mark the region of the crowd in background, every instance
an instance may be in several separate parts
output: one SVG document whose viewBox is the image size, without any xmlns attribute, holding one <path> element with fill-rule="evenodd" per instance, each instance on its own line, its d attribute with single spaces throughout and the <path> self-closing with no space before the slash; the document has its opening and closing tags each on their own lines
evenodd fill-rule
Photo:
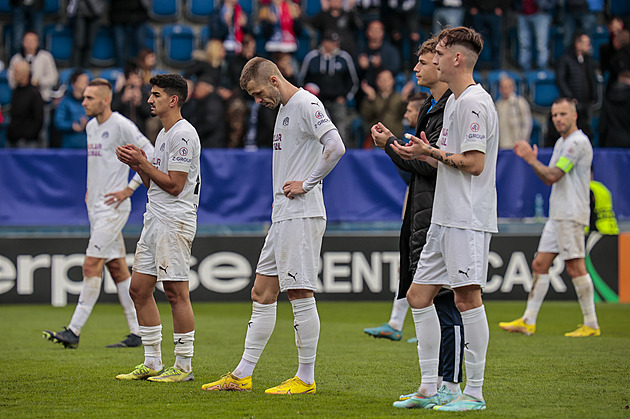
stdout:
<svg viewBox="0 0 630 419">
<path fill-rule="evenodd" d="M 248 59 L 261 54 L 274 60 L 289 81 L 310 91 L 320 97 L 348 148 L 372 147 L 368 127 L 381 120 L 399 139 L 407 128 L 403 117 L 408 96 L 419 89 L 413 72 L 418 44 L 444 26 L 470 25 L 484 36 L 485 45 L 478 68 L 485 72 L 502 69 L 520 71 L 553 69 L 559 95 L 575 98 L 579 112 L 579 126 L 597 146 L 630 148 L 630 32 L 624 18 L 606 15 L 604 0 L 435 0 L 432 16 L 422 15 L 419 0 L 321 0 L 321 11 L 307 15 L 305 5 L 291 0 L 259 0 L 250 15 L 236 0 L 222 0 L 203 24 L 210 34 L 204 48 L 193 52 L 191 64 L 175 70 L 189 80 L 189 97 L 181 112 L 197 129 L 203 146 L 254 149 L 270 147 L 276 111 L 259 106 L 239 87 L 239 73 Z M 152 75 L 168 71 L 158 52 L 147 48 L 146 27 L 160 25 L 150 19 L 151 0 L 70 0 L 65 3 L 64 23 L 73 29 L 74 42 L 69 77 L 60 77 L 54 56 L 43 48 L 43 0 L 11 0 L 11 45 L 5 45 L 8 83 L 12 91 L 11 103 L 3 107 L 2 134 L 5 147 L 47 147 L 86 148 L 85 126 L 88 120 L 81 104 L 84 90 L 90 78 L 102 71 L 90 63 L 97 21 L 106 20 L 113 33 L 117 67 L 122 70 L 116 81 L 112 108 L 134 121 L 152 141 L 161 127 L 157 119 L 151 117 L 147 101 L 150 89 L 148 82 Z M 498 79 L 495 98 L 500 121 L 500 148 L 511 148 L 516 140 L 533 138 L 534 125 L 543 126 L 534 141 L 540 146 L 552 146 L 558 137 L 544 108 L 533 106 L 522 81 L 512 79 L 509 71 Z M 554 58 L 550 27 L 556 21 L 561 29 L 564 54 Z M 592 41 L 598 24 L 605 24 L 610 38 L 593 48 Z M 312 34 L 312 50 L 299 54 L 299 42 L 304 33 Z M 515 31 L 518 46 L 510 50 L 507 39 Z"/>
</svg>

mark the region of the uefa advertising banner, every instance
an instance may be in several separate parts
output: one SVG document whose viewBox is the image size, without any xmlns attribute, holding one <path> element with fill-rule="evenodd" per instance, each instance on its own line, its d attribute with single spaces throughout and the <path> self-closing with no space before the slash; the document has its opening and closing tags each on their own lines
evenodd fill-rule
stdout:
<svg viewBox="0 0 630 419">
<path fill-rule="evenodd" d="M 81 270 L 87 238 L 46 238 L 0 238 L 0 304 L 15 303 L 46 303 L 58 306 L 76 303 L 81 287 L 82 274 Z M 346 235 L 328 235 L 324 237 L 318 282 L 318 300 L 390 300 L 396 289 L 399 263 L 397 236 Z M 228 237 L 207 236 L 196 238 L 193 245 L 190 282 L 192 301 L 249 301 L 259 252 L 265 240 L 262 236 L 238 236 Z M 531 264 L 538 242 L 538 236 L 498 235 L 492 238 L 487 286 L 484 291 L 486 300 L 525 300 L 532 283 Z M 600 236 L 588 242 L 589 253 L 587 264 L 593 278 L 598 301 L 618 302 L 618 236 Z M 547 300 L 575 300 L 575 291 L 564 269 L 564 263 L 557 259 L 551 270 L 551 283 Z M 116 288 L 107 272 L 100 301 L 117 302 Z M 127 261 L 131 266 L 137 237 L 126 239 Z M 163 292 L 157 290 L 156 295 L 159 300 L 166 301 Z"/>
</svg>

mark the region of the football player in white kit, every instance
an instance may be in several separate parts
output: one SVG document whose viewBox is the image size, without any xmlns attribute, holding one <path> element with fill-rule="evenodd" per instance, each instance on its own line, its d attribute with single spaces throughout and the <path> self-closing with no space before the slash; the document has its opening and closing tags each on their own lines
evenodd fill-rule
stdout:
<svg viewBox="0 0 630 419">
<path fill-rule="evenodd" d="M 191 247 L 196 232 L 197 210 L 199 202 L 200 179 L 200 140 L 194 127 L 181 116 L 181 107 L 187 98 L 188 90 L 186 80 L 178 74 L 163 74 L 150 78 L 151 94 L 148 100 L 153 115 L 159 117 L 164 127 L 157 136 L 153 158 L 150 162 L 141 150 L 132 145 L 118 147 L 116 151 L 118 158 L 139 173 L 148 191 L 148 201 L 144 219 L 144 226 L 136 249 L 130 293 L 135 303 L 145 355 L 144 362 L 136 366 L 131 373 L 117 375 L 118 380 L 137 380 L 146 379 L 157 382 L 193 381 L 192 363 L 195 321 L 189 295 L 189 278 Z M 162 328 L 160 316 L 153 294 L 157 281 L 161 281 L 172 309 L 174 330 L 175 362 L 173 367 L 163 368 L 161 352 Z"/>
<path fill-rule="evenodd" d="M 584 227 L 588 225 L 590 215 L 589 186 L 591 178 L 592 146 L 587 136 L 577 128 L 577 108 L 572 99 L 560 98 L 552 103 L 551 113 L 553 122 L 560 135 L 556 143 L 548 167 L 537 159 L 537 146 L 532 147 L 522 140 L 514 145 L 514 152 L 528 163 L 541 180 L 552 187 L 550 198 L 549 219 L 545 224 L 536 255 L 532 263 L 533 285 L 528 297 L 526 309 L 522 317 L 510 322 L 500 322 L 499 326 L 504 330 L 531 335 L 535 333 L 537 316 L 548 290 L 550 280 L 549 271 L 556 256 L 560 256 L 565 262 L 567 272 L 571 277 L 583 315 L 583 324 L 574 331 L 565 333 L 569 337 L 578 337 L 599 336 L 601 333 L 595 309 L 593 283 L 585 264 L 585 248 Z"/>
<path fill-rule="evenodd" d="M 80 334 L 100 294 L 104 266 L 106 266 L 116 284 L 118 295 L 126 317 L 130 332 L 125 339 L 107 347 L 136 347 L 141 345 L 138 322 L 133 302 L 129 295 L 130 275 L 125 259 L 126 251 L 121 231 L 126 223 L 131 209 L 130 197 L 142 181 L 137 174 L 127 183 L 129 168 L 116 158 L 115 148 L 120 145 L 131 143 L 145 150 L 148 156 L 153 154 L 153 147 L 149 140 L 141 133 L 134 123 L 118 113 L 111 110 L 112 90 L 111 84 L 107 80 L 98 78 L 90 82 L 84 92 L 83 106 L 88 117 L 93 117 L 86 125 L 88 149 L 87 189 L 85 198 L 90 224 L 90 237 L 83 266 L 83 283 L 78 302 L 68 327 L 59 332 L 44 331 L 44 336 L 54 342 L 61 343 L 67 348 L 74 348 L 78 346 Z"/>
<path fill-rule="evenodd" d="M 497 233 L 496 162 L 498 151 L 498 117 L 492 98 L 473 78 L 474 66 L 483 47 L 482 36 L 470 28 L 458 27 L 440 31 L 434 61 L 438 66 L 438 79 L 446 82 L 453 93 L 446 103 L 442 131 L 437 148 L 431 147 L 423 132 L 420 139 L 411 135 L 409 145 L 392 144 L 393 148 L 405 159 L 420 158 L 438 167 L 436 190 L 431 223 L 412 284 L 406 296 L 411 307 L 419 343 L 418 348 L 421 373 L 421 385 L 416 395 L 407 400 L 394 402 L 394 406 L 402 408 L 424 408 L 449 411 L 484 410 L 486 406 L 482 393 L 489 329 L 480 289 L 486 284 L 491 233 Z M 464 350 L 467 382 L 462 394 L 446 405 L 439 405 L 437 390 L 440 337 L 440 324 L 432 300 L 443 285 L 451 287 L 455 295 L 455 302 L 461 314 L 466 342 Z"/>
<path fill-rule="evenodd" d="M 293 308 L 295 337 L 299 363 L 297 372 L 294 377 L 266 390 L 265 393 L 288 395 L 316 393 L 314 369 L 320 325 L 314 294 L 318 273 L 319 254 L 326 223 L 321 181 L 334 167 L 345 152 L 343 141 L 319 99 L 310 93 L 291 84 L 283 77 L 275 63 L 256 56 L 247 62 L 241 73 L 240 86 L 255 98 L 256 102 L 269 108 L 280 107 L 274 128 L 273 147 L 273 189 L 274 199 L 271 225 L 257 265 L 255 282 L 252 291 L 253 308 L 248 327 L 241 361 L 233 371 L 222 376 L 219 380 L 201 386 L 205 390 L 251 390 L 253 371 L 275 327 L 277 300 L 280 291 L 286 291 Z"/>
</svg>

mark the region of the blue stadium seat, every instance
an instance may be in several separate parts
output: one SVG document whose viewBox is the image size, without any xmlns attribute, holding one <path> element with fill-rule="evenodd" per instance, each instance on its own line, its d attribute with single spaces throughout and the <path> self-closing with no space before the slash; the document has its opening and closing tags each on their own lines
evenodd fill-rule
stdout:
<svg viewBox="0 0 630 419">
<path fill-rule="evenodd" d="M 74 44 L 72 30 L 70 27 L 61 24 L 47 25 L 44 30 L 45 44 L 45 49 L 49 51 L 53 56 L 58 66 L 64 66 L 69 65 L 72 57 L 73 45 Z"/>
<path fill-rule="evenodd" d="M 70 84 L 70 80 L 71 76 L 76 69 L 78 68 L 74 68 L 70 67 L 72 68 L 67 68 L 59 71 L 59 77 L 58 81 L 59 85 L 64 85 L 68 86 Z M 83 72 L 87 74 L 90 80 L 93 78 L 93 77 L 92 73 L 88 70 L 83 68 Z"/>
<path fill-rule="evenodd" d="M 59 14 L 62 8 L 60 0 L 44 0 L 44 12 L 48 17 L 52 17 Z"/>
<path fill-rule="evenodd" d="M 555 62 L 563 55 L 565 51 L 564 42 L 564 29 L 562 25 L 555 25 L 550 28 L 549 40 L 550 52 L 550 59 Z"/>
<path fill-rule="evenodd" d="M 9 15 L 11 12 L 11 7 L 10 0 L 0 0 L 0 14 L 5 15 Z"/>
<path fill-rule="evenodd" d="M 510 70 L 491 70 L 487 75 L 487 80 L 490 94 L 495 101 L 500 98 L 499 87 L 499 83 L 500 79 L 504 76 L 508 76 L 513 79 L 514 79 L 516 87 L 516 93 L 520 95 L 524 95 L 524 82 L 522 74 L 518 72 Z"/>
<path fill-rule="evenodd" d="M 104 69 L 100 72 L 99 77 L 103 78 L 110 82 L 110 83 L 115 90 L 117 79 L 122 75 L 123 75 L 123 68 L 114 67 L 110 68 Z"/>
<path fill-rule="evenodd" d="M 548 70 L 543 70 L 539 71 L 530 71 L 525 73 L 525 79 L 528 87 L 530 102 L 535 110 L 546 111 L 549 109 L 555 99 L 559 97 L 559 91 L 556 85 L 556 81 L 555 72 Z"/>
<path fill-rule="evenodd" d="M 214 1 L 210 0 L 186 0 L 186 16 L 190 21 L 202 23 L 207 23 L 214 9 Z"/>
<path fill-rule="evenodd" d="M 322 9 L 321 0 L 304 0 L 306 1 L 306 5 L 304 6 L 304 10 L 305 14 L 307 17 L 311 17 L 319 13 Z"/>
<path fill-rule="evenodd" d="M 8 74 L 7 70 L 0 71 L 0 107 L 3 107 L 7 105 L 11 102 L 12 91 L 8 83 Z"/>
<path fill-rule="evenodd" d="M 210 29 L 208 25 L 204 25 L 201 29 L 199 39 L 199 43 L 198 48 L 203 49 L 207 43 L 210 38 Z"/>
<path fill-rule="evenodd" d="M 539 121 L 535 118 L 532 118 L 532 132 L 530 136 L 530 144 L 533 145 L 537 145 L 538 147 L 542 147 L 544 143 L 544 140 L 542 130 L 542 126 Z"/>
<path fill-rule="evenodd" d="M 611 15 L 624 17 L 625 16 L 630 16 L 630 2 L 627 0 L 610 0 L 609 6 L 610 8 L 609 10 Z"/>
<path fill-rule="evenodd" d="M 97 31 L 92 50 L 92 55 L 89 62 L 93 65 L 101 67 L 107 67 L 112 66 L 115 62 L 115 47 L 113 37 L 113 32 L 110 27 L 100 26 Z"/>
<path fill-rule="evenodd" d="M 600 58 L 600 47 L 605 44 L 609 43 L 609 34 L 608 30 L 605 25 L 597 25 L 591 37 L 592 45 L 592 50 L 593 58 L 598 62 Z"/>
<path fill-rule="evenodd" d="M 192 53 L 195 48 L 195 44 L 196 40 L 194 32 L 191 27 L 183 25 L 165 25 L 162 29 L 162 42 L 164 53 L 163 60 L 169 65 L 176 67 L 183 67 L 192 63 Z"/>
<path fill-rule="evenodd" d="M 418 7 L 421 19 L 425 20 L 432 21 L 435 8 L 435 4 L 434 0 L 418 0 Z"/>
<path fill-rule="evenodd" d="M 182 4 L 181 0 L 154 0 L 151 2 L 152 6 L 149 10 L 149 16 L 153 19 L 160 22 L 174 22 L 180 17 L 181 13 L 180 5 Z"/>
</svg>

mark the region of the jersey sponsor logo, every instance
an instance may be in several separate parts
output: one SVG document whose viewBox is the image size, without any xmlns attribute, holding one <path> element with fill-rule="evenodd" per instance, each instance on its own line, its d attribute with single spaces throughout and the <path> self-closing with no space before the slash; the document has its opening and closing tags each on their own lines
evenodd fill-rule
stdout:
<svg viewBox="0 0 630 419">
<path fill-rule="evenodd" d="M 479 119 L 480 115 L 480 112 L 479 111 L 475 112 L 477 111 L 470 111 L 477 116 Z"/>
<path fill-rule="evenodd" d="M 107 139 L 109 136 L 109 135 L 108 131 L 104 131 L 106 132 L 103 132 L 101 136 L 103 139 Z"/>
<path fill-rule="evenodd" d="M 320 120 L 324 118 L 325 116 L 323 112 L 318 110 L 318 111 L 315 112 L 315 117 Z"/>
<path fill-rule="evenodd" d="M 185 142 L 187 145 L 189 140 L 184 138 L 183 138 L 180 139 Z"/>
<path fill-rule="evenodd" d="M 327 118 L 317 121 L 314 125 L 315 130 L 316 129 L 323 124 L 330 122 L 331 121 Z"/>
<path fill-rule="evenodd" d="M 479 134 L 470 134 L 466 137 L 469 139 L 477 139 L 481 140 L 485 139 L 485 135 Z"/>
<path fill-rule="evenodd" d="M 273 150 L 282 150 L 281 145 L 282 138 L 282 134 L 280 133 L 276 134 L 275 134 L 273 138 Z"/>
<path fill-rule="evenodd" d="M 179 153 L 181 156 L 185 156 L 188 155 L 188 149 L 185 147 L 183 147 L 179 149 Z"/>
<path fill-rule="evenodd" d="M 442 128 L 441 136 L 440 141 L 441 146 L 446 146 L 447 142 L 448 132 L 448 128 Z"/>
<path fill-rule="evenodd" d="M 172 162 L 178 162 L 191 163 L 193 159 L 189 158 L 180 156 L 173 156 L 171 159 Z"/>
<path fill-rule="evenodd" d="M 161 159 L 159 158 L 154 157 L 152 160 L 152 165 L 157 168 L 161 165 Z"/>
<path fill-rule="evenodd" d="M 284 127 L 285 126 L 288 126 L 289 124 L 289 117 L 285 117 L 282 123 Z"/>
<path fill-rule="evenodd" d="M 478 123 L 472 123 L 470 126 L 470 130 L 475 133 L 479 131 L 480 128 Z"/>
<path fill-rule="evenodd" d="M 88 157 L 91 156 L 101 156 L 102 144 L 100 143 L 95 143 L 93 144 L 88 144 Z"/>
</svg>

